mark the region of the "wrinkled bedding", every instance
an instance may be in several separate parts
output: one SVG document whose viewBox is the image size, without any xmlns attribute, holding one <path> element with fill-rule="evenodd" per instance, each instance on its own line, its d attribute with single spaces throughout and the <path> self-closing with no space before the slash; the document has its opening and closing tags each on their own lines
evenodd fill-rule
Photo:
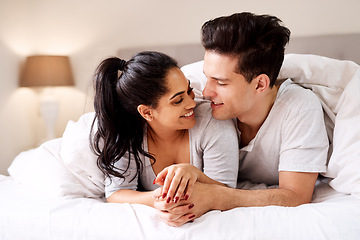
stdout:
<svg viewBox="0 0 360 240">
<path fill-rule="evenodd" d="M 147 206 L 135 204 L 106 204 L 103 199 L 85 198 L 70 198 L 62 197 L 51 200 L 42 198 L 40 194 L 30 191 L 17 183 L 10 177 L 0 176 L 0 192 L 4 193 L 0 199 L 0 239 L 12 240 L 19 239 L 85 239 L 171 239 L 175 240 L 192 239 L 359 239 L 360 233 L 359 223 L 360 215 L 360 199 L 353 196 L 336 192 L 326 183 L 319 183 L 316 188 L 315 197 L 313 203 L 292 208 L 272 206 L 266 207 L 238 208 L 228 211 L 211 211 L 193 222 L 178 228 L 167 226 L 157 216 L 155 210 Z"/>
</svg>

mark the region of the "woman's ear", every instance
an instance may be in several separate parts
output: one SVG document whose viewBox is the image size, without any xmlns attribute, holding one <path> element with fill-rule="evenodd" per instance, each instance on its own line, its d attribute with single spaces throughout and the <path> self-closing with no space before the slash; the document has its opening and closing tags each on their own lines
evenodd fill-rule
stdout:
<svg viewBox="0 0 360 240">
<path fill-rule="evenodd" d="M 269 77 L 265 74 L 261 74 L 256 77 L 256 83 L 257 83 L 256 87 L 256 91 L 262 92 L 267 89 L 270 85 L 270 81 Z"/>
<path fill-rule="evenodd" d="M 137 109 L 140 114 L 144 119 L 148 121 L 152 121 L 153 119 L 152 108 L 148 106 L 144 105 L 143 106 L 142 104 L 138 106 Z"/>
</svg>

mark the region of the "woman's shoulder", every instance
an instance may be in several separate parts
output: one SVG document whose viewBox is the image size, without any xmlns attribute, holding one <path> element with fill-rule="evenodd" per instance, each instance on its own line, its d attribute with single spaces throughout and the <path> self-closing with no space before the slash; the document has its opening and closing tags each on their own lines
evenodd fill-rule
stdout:
<svg viewBox="0 0 360 240">
<path fill-rule="evenodd" d="M 219 120 L 215 119 L 212 115 L 212 109 L 209 101 L 200 99 L 195 99 L 196 103 L 196 106 L 194 110 L 195 114 L 196 122 L 195 126 L 190 130 L 194 132 L 197 131 L 202 132 L 209 128 L 211 128 L 214 132 L 218 131 L 222 131 L 225 128 L 229 127 L 233 128 L 234 127 L 234 123 L 231 119 L 227 120 Z"/>
<path fill-rule="evenodd" d="M 211 106 L 209 101 L 197 98 L 195 98 L 196 105 L 194 109 L 195 115 L 195 117 L 200 118 L 198 117 L 205 118 L 209 118 L 209 115 L 211 118 Z"/>
</svg>

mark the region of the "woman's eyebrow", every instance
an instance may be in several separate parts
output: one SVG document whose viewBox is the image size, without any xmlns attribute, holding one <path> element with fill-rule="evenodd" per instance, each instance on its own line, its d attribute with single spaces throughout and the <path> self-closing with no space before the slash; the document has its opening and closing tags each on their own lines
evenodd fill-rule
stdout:
<svg viewBox="0 0 360 240">
<path fill-rule="evenodd" d="M 171 100 L 177 96 L 182 94 L 186 92 L 184 91 L 180 91 L 182 92 L 179 92 L 173 95 L 170 99 Z M 188 80 L 189 85 L 188 86 L 189 88 L 190 84 L 190 80 Z"/>
<path fill-rule="evenodd" d="M 177 96 L 182 94 L 186 92 L 184 91 L 180 91 L 182 92 L 179 92 L 173 95 L 170 99 L 171 100 Z"/>
</svg>

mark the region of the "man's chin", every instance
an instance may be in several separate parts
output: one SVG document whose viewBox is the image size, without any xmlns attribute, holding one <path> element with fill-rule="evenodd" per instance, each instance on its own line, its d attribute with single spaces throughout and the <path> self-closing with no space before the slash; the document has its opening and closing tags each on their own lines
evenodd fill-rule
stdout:
<svg viewBox="0 0 360 240">
<path fill-rule="evenodd" d="M 212 110 L 212 115 L 215 119 L 220 120 L 226 120 L 230 118 L 226 117 L 226 115 L 222 114 L 218 111 L 216 110 Z"/>
</svg>

